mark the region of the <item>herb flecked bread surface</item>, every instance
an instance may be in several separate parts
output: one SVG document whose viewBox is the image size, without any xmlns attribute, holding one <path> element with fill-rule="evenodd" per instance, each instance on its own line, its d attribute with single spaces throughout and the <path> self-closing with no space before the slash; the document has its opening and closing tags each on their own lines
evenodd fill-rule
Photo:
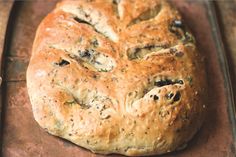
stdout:
<svg viewBox="0 0 236 157">
<path fill-rule="evenodd" d="M 61 137 L 96 153 L 106 154 L 115 153 L 131 156 L 161 154 L 180 149 L 192 138 L 203 122 L 206 104 L 206 82 L 203 58 L 196 49 L 195 40 L 184 24 L 179 13 L 165 1 L 157 0 L 79 0 L 77 1 L 63 1 L 57 4 L 56 8 L 42 21 L 38 28 L 33 46 L 32 55 L 27 72 L 27 85 L 34 116 L 39 125 L 51 134 Z"/>
</svg>

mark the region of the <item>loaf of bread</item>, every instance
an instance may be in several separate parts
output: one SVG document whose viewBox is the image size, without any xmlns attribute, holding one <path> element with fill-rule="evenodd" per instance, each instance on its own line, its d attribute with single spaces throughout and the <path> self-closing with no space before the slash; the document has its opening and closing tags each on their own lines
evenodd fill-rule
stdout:
<svg viewBox="0 0 236 157">
<path fill-rule="evenodd" d="M 108 154 L 112 153 L 133 156 L 161 154 L 177 150 L 183 148 L 201 126 L 204 118 L 206 105 L 206 82 L 203 58 L 197 50 L 194 38 L 187 28 L 177 10 L 165 1 L 159 0 L 80 0 L 76 1 L 63 1 L 57 4 L 56 8 L 42 21 L 38 28 L 33 46 L 32 54 L 27 73 L 27 86 L 34 116 L 39 125 L 51 134 L 68 140 L 95 153 Z"/>
</svg>

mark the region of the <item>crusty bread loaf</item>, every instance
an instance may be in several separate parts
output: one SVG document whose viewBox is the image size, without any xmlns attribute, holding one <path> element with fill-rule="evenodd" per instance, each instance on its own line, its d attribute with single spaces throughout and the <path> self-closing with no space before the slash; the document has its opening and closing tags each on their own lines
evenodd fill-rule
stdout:
<svg viewBox="0 0 236 157">
<path fill-rule="evenodd" d="M 34 116 L 39 125 L 51 134 L 61 137 L 96 153 L 108 154 L 113 153 L 123 154 L 127 156 L 161 154 L 179 149 L 189 141 L 200 127 L 204 118 L 206 93 L 206 81 L 202 57 L 196 49 L 194 38 L 184 24 L 178 12 L 165 1 L 157 0 L 80 0 L 76 1 L 61 1 L 57 6 L 42 22 L 38 28 L 33 46 L 32 55 L 27 72 L 27 85 Z"/>
</svg>

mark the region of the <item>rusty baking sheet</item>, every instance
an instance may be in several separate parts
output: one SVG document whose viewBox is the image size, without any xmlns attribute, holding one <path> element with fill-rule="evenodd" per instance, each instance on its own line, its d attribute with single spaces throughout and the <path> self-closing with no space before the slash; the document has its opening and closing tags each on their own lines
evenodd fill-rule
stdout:
<svg viewBox="0 0 236 157">
<path fill-rule="evenodd" d="M 26 87 L 25 74 L 31 53 L 31 49 L 36 29 L 40 22 L 56 5 L 56 1 L 47 1 L 36 0 L 32 1 L 27 1 L 15 2 L 13 9 L 11 21 L 9 27 L 7 48 L 4 57 L 5 63 L 4 74 L 3 95 L 4 99 L 2 104 L 3 109 L 2 130 L 2 147 L 1 156 L 6 157 L 96 157 L 103 156 L 94 154 L 65 140 L 50 135 L 40 128 L 33 117 Z M 191 29 L 196 38 L 198 46 L 201 51 L 206 57 L 206 61 L 208 77 L 209 93 L 208 113 L 204 124 L 199 132 L 189 144 L 187 148 L 181 151 L 163 155 L 167 157 L 235 157 L 234 137 L 232 132 L 232 128 L 235 124 L 232 105 L 229 108 L 230 99 L 229 90 L 230 84 L 227 78 L 227 66 L 222 64 L 222 56 L 219 55 L 218 51 L 221 46 L 218 40 L 214 39 L 219 37 L 214 34 L 215 27 L 213 27 L 214 23 L 214 18 L 209 18 L 209 6 L 200 1 L 174 0 L 170 2 L 175 4 L 182 14 L 187 24 Z M 221 69 L 226 67 L 226 71 Z M 113 156 L 120 156 L 118 155 L 110 155 Z"/>
<path fill-rule="evenodd" d="M 4 59 L 2 58 L 5 58 L 3 53 L 4 53 L 5 46 L 7 42 L 5 39 L 7 30 L 7 26 L 13 4 L 13 2 L 10 2 L 6 3 L 2 2 L 0 5 L 0 64 L 1 62 L 0 67 L 0 128 L 2 128 L 1 118 L 2 118 L 2 86 L 1 87 L 2 79 L 2 73 L 3 67 L 2 67 Z M 0 147 L 1 145 L 2 138 L 1 137 L 2 133 L 2 129 L 0 129 Z"/>
</svg>

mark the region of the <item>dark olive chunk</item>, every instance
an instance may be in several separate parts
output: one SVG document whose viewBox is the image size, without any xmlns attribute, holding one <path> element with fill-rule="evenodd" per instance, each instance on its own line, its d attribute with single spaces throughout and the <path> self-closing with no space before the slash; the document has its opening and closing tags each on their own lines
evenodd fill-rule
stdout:
<svg viewBox="0 0 236 157">
<path fill-rule="evenodd" d="M 81 51 L 79 51 L 79 54 L 81 58 L 91 58 L 92 55 L 90 51 L 86 49 L 87 50 Z"/>
<path fill-rule="evenodd" d="M 184 84 L 183 80 L 177 80 L 176 83 L 180 84 Z"/>
<path fill-rule="evenodd" d="M 63 59 L 58 63 L 56 63 L 54 64 L 58 65 L 62 67 L 67 65 L 71 63 Z"/>
<path fill-rule="evenodd" d="M 175 20 L 172 22 L 172 26 L 180 28 L 183 28 L 184 26 L 182 21 L 180 20 Z"/>
<path fill-rule="evenodd" d="M 155 101 L 159 99 L 160 98 L 156 95 L 155 94 L 153 98 Z"/>
<path fill-rule="evenodd" d="M 179 101 L 181 96 L 180 92 L 178 91 L 175 95 L 173 99 L 173 101 Z"/>
<path fill-rule="evenodd" d="M 181 39 L 184 34 L 185 30 L 185 26 L 184 26 L 182 21 L 180 20 L 173 20 L 169 27 L 169 31 L 173 33 L 180 39 Z"/>
<path fill-rule="evenodd" d="M 172 84 L 172 81 L 168 79 L 164 80 L 162 80 L 155 82 L 154 83 L 155 86 L 160 87 Z"/>
<path fill-rule="evenodd" d="M 160 87 L 168 85 L 181 84 L 183 84 L 183 82 L 184 81 L 180 80 L 173 81 L 169 79 L 164 79 L 166 80 L 162 80 L 154 82 L 154 85 L 158 87 Z"/>
<path fill-rule="evenodd" d="M 175 95 L 172 93 L 168 93 L 167 95 L 166 93 L 166 98 L 169 99 L 170 99 Z"/>
</svg>

